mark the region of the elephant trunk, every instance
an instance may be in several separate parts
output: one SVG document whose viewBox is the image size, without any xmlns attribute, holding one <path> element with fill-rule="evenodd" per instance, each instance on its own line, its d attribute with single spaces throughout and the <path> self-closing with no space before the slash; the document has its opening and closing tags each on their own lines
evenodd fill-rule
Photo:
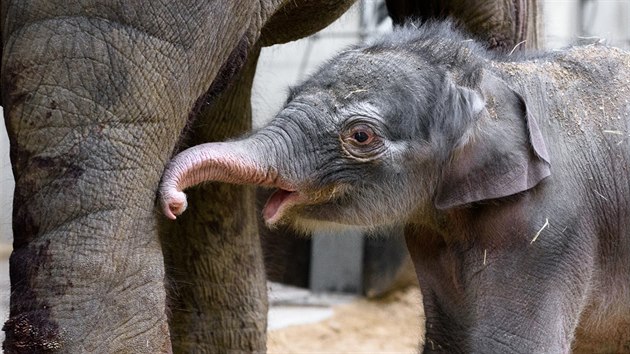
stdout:
<svg viewBox="0 0 630 354">
<path fill-rule="evenodd" d="M 177 216 L 184 212 L 187 206 L 186 196 L 183 190 L 206 181 L 213 181 L 237 184 L 249 184 L 275 187 L 291 191 L 295 188 L 280 178 L 277 169 L 273 167 L 272 158 L 257 151 L 257 145 L 254 139 L 248 138 L 240 141 L 213 143 L 208 143 L 192 147 L 178 154 L 169 164 L 165 170 L 160 188 L 161 206 L 164 213 L 167 217 L 174 220 Z"/>
</svg>

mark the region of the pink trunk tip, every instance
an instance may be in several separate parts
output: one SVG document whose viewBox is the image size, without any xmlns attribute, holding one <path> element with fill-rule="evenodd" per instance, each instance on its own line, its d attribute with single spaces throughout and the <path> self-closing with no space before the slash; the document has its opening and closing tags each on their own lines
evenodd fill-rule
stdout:
<svg viewBox="0 0 630 354">
<path fill-rule="evenodd" d="M 187 199 L 185 193 L 178 191 L 174 189 L 163 191 L 161 198 L 162 209 L 164 214 L 171 220 L 175 220 L 177 216 L 181 215 L 185 211 L 187 207 Z"/>
</svg>

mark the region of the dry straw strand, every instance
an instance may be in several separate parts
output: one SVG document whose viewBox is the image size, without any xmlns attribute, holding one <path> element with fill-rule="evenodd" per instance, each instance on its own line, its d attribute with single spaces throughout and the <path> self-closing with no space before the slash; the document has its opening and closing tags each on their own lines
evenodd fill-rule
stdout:
<svg viewBox="0 0 630 354">
<path fill-rule="evenodd" d="M 537 239 L 543 230 L 547 227 L 548 227 L 549 223 L 549 221 L 547 217 L 544 224 L 541 228 L 535 235 L 533 239 L 531 240 L 530 244 L 533 244 Z"/>
</svg>

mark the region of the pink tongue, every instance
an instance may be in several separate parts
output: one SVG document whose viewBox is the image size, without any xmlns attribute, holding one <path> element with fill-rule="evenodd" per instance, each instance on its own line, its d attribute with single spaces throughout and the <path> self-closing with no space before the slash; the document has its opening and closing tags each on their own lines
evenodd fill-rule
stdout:
<svg viewBox="0 0 630 354">
<path fill-rule="evenodd" d="M 281 206 L 284 201 L 293 193 L 282 189 L 280 189 L 275 192 L 272 195 L 268 200 L 263 210 L 263 216 L 265 220 L 269 220 L 273 218 Z"/>
</svg>

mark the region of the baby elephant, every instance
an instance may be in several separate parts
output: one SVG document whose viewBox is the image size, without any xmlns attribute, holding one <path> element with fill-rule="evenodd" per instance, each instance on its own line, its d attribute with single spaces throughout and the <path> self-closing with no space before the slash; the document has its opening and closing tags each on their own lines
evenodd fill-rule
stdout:
<svg viewBox="0 0 630 354">
<path fill-rule="evenodd" d="M 173 219 L 187 207 L 184 189 L 204 181 L 219 181 L 277 188 L 262 211 L 269 226 L 287 222 L 304 229 L 355 227 L 371 228 L 402 223 L 422 291 L 426 322 L 425 353 L 629 353 L 630 347 L 630 53 L 600 45 L 589 45 L 527 58 L 492 55 L 447 24 L 434 23 L 402 29 L 382 39 L 341 52 L 290 94 L 285 106 L 267 126 L 237 141 L 199 145 L 177 155 L 166 169 L 160 191 L 164 214 Z"/>
</svg>

